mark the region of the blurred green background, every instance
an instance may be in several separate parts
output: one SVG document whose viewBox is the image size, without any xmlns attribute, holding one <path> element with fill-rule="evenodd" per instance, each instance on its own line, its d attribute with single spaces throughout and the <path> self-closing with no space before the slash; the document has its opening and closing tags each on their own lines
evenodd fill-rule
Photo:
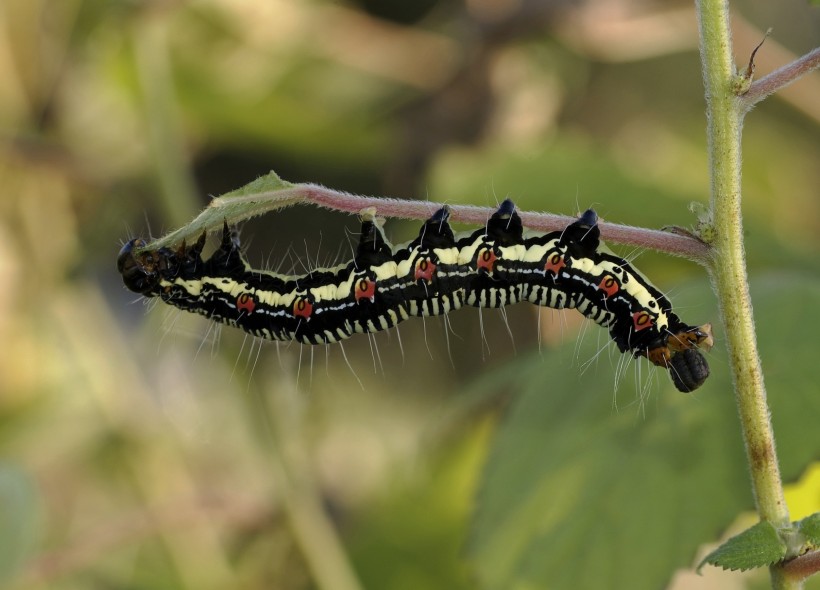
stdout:
<svg viewBox="0 0 820 590">
<path fill-rule="evenodd" d="M 709 200 L 704 109 L 694 10 L 689 2 L 613 0 L 352 0 L 346 3 L 293 0 L 1 0 L 0 19 L 0 585 L 13 588 L 381 590 L 499 588 L 765 588 L 766 574 L 691 573 L 692 562 L 731 528 L 753 523 L 752 501 L 719 326 L 710 381 L 692 397 L 675 392 L 666 375 L 619 356 L 603 331 L 575 316 L 521 305 L 503 312 L 464 310 L 448 318 L 409 322 L 398 332 L 350 339 L 342 350 L 254 342 L 235 331 L 140 300 L 123 288 L 113 262 L 122 241 L 182 226 L 214 196 L 236 188 L 273 169 L 288 181 L 311 181 L 354 193 L 489 205 L 511 196 L 521 208 L 571 214 L 592 206 L 608 221 L 651 227 L 694 225 L 689 203 Z M 820 470 L 805 470 L 820 455 L 817 328 L 820 320 L 820 75 L 814 73 L 756 108 L 744 131 L 744 215 L 755 308 L 774 421 L 793 519 L 820 510 Z M 302 206 L 247 223 L 241 231 L 252 263 L 289 272 L 346 259 L 355 240 L 356 219 Z M 820 43 L 820 12 L 801 0 L 732 2 L 737 60 L 742 65 L 769 26 L 775 31 L 756 57 L 761 76 Z M 703 269 L 684 260 L 621 249 L 668 294 L 687 323 L 717 322 L 714 298 Z M 395 243 L 413 236 L 418 223 L 389 222 Z"/>
</svg>

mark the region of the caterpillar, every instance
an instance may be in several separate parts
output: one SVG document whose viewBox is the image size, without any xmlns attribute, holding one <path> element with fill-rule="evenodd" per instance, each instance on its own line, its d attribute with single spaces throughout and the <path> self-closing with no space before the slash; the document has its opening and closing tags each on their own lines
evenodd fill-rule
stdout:
<svg viewBox="0 0 820 590">
<path fill-rule="evenodd" d="M 332 268 L 320 268 L 298 277 L 251 269 L 241 250 L 237 231 L 225 222 L 219 247 L 206 261 L 201 256 L 207 236 L 203 233 L 194 245 L 151 250 L 141 238 L 129 240 L 118 253 L 118 269 L 127 288 L 148 297 L 157 296 L 170 305 L 208 317 L 266 339 L 314 344 L 335 343 L 358 333 L 370 333 L 388 329 L 411 317 L 447 314 L 464 306 L 496 308 L 524 301 L 552 308 L 574 308 L 598 325 L 607 328 L 619 350 L 667 369 L 677 390 L 690 393 L 704 383 L 709 374 L 708 364 L 699 349 L 709 350 L 713 343 L 711 325 L 689 326 L 676 316 L 667 298 L 625 260 L 601 248 L 597 214 L 590 208 L 562 231 L 539 233 L 525 231 L 513 201 L 506 199 L 482 229 L 455 236 L 448 222 L 449 208 L 440 208 L 423 224 L 416 239 L 394 249 L 387 240 L 374 209 L 363 211 L 359 243 L 352 261 Z"/>
</svg>

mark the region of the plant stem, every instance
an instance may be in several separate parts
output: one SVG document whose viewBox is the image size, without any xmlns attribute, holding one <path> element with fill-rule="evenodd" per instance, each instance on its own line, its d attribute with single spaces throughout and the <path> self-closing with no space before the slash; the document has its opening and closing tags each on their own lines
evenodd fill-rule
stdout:
<svg viewBox="0 0 820 590">
<path fill-rule="evenodd" d="M 743 110 L 733 91 L 736 73 L 732 52 L 728 5 L 724 0 L 696 0 L 699 23 L 704 81 L 706 90 L 708 143 L 711 178 L 711 209 L 715 232 L 713 261 L 710 269 L 717 294 L 725 333 L 736 398 L 757 509 L 761 518 L 779 527 L 789 526 L 789 513 L 785 502 L 757 346 L 745 261 L 741 206 L 741 138 Z M 788 581 L 778 566 L 771 566 L 773 587 L 778 589 L 799 588 L 801 584 Z"/>
<path fill-rule="evenodd" d="M 692 236 L 598 221 L 598 225 L 603 239 L 618 243 L 657 250 L 688 258 L 704 264 L 708 255 L 708 246 Z M 342 211 L 357 212 L 366 207 L 373 206 L 381 214 L 386 216 L 425 219 L 442 205 L 428 202 L 377 199 L 340 193 L 317 185 L 296 185 L 294 189 L 301 188 L 306 200 L 318 205 Z M 529 228 L 541 231 L 551 231 L 562 230 L 576 219 L 562 215 L 519 211 L 524 225 Z M 452 221 L 477 224 L 484 224 L 495 210 L 491 208 L 460 205 L 450 205 Z"/>
<path fill-rule="evenodd" d="M 780 68 L 751 84 L 748 91 L 740 98 L 743 110 L 748 111 L 757 103 L 773 93 L 783 88 L 814 69 L 820 67 L 820 46 L 790 63 Z"/>
<path fill-rule="evenodd" d="M 820 551 L 814 551 L 798 557 L 787 563 L 782 569 L 785 576 L 796 579 L 804 579 L 820 572 Z"/>
<path fill-rule="evenodd" d="M 379 217 L 427 220 L 442 204 L 426 201 L 416 201 L 360 196 L 309 183 L 291 184 L 278 180 L 282 187 L 236 196 L 230 194 L 213 199 L 209 206 L 188 224 L 146 245 L 145 251 L 178 244 L 184 240 L 193 241 L 204 231 L 222 227 L 224 222 L 231 224 L 276 210 L 299 204 L 311 204 L 342 212 L 357 214 L 367 208 L 375 208 Z M 708 261 L 710 250 L 708 245 L 692 235 L 615 224 L 599 221 L 598 225 L 603 239 L 611 242 L 651 249 L 683 257 L 704 264 Z M 519 211 L 525 226 L 538 231 L 564 230 L 576 218 L 552 214 Z M 495 211 L 491 208 L 467 205 L 450 205 L 450 221 L 483 225 Z"/>
</svg>

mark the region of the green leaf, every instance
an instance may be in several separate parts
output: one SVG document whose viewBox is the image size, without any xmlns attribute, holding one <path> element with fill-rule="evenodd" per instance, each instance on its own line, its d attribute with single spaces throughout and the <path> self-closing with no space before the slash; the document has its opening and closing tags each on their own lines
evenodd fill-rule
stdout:
<svg viewBox="0 0 820 590">
<path fill-rule="evenodd" d="M 705 557 L 697 569 L 699 573 L 704 564 L 709 564 L 732 570 L 747 570 L 770 565 L 783 559 L 786 555 L 787 547 L 774 526 L 767 521 L 761 521 L 752 527 L 729 539 L 714 551 Z"/>
<path fill-rule="evenodd" d="M 221 198 L 227 200 L 233 198 L 251 195 L 288 188 L 293 184 L 283 180 L 274 171 L 270 171 L 267 175 L 260 177 L 253 181 L 241 187 L 223 195 Z"/>
<path fill-rule="evenodd" d="M 269 172 L 244 186 L 214 199 L 207 208 L 198 215 L 188 224 L 146 245 L 144 249 L 149 250 L 172 246 L 185 241 L 192 242 L 209 229 L 220 227 L 225 223 L 231 224 L 275 210 L 290 206 L 300 201 L 291 190 L 295 185 L 281 179 L 275 172 Z"/>
<path fill-rule="evenodd" d="M 153 250 L 178 244 L 184 240 L 190 242 L 209 229 L 220 227 L 226 222 L 231 224 L 254 217 L 273 210 L 282 208 L 298 203 L 301 199 L 293 194 L 291 190 L 294 185 L 281 179 L 275 172 L 271 172 L 239 188 L 213 200 L 207 208 L 188 224 L 149 244 L 146 248 Z"/>
<path fill-rule="evenodd" d="M 28 476 L 20 469 L 7 463 L 0 463 L 0 581 L 6 581 L 12 578 L 26 558 L 33 544 L 36 520 L 38 512 L 34 485 Z"/>
<path fill-rule="evenodd" d="M 799 532 L 805 536 L 807 541 L 811 544 L 811 548 L 815 548 L 820 547 L 820 513 L 815 513 L 801 520 L 797 524 Z"/>
<path fill-rule="evenodd" d="M 707 356 L 713 373 L 705 385 L 691 396 L 676 392 L 664 371 L 621 356 L 596 326 L 590 326 L 583 343 L 577 347 L 571 338 L 562 348 L 508 365 L 499 376 L 481 380 L 489 388 L 503 377 L 503 388 L 518 395 L 501 425 L 484 472 L 467 553 L 484 588 L 657 588 L 666 584 L 676 568 L 689 566 L 699 545 L 714 538 L 715 532 L 726 528 L 739 512 L 754 505 L 725 353 L 719 345 Z M 752 290 L 763 358 L 781 462 L 787 477 L 797 477 L 811 460 L 820 456 L 820 440 L 804 435 L 815 430 L 820 407 L 815 384 L 820 377 L 819 364 L 810 361 L 820 317 L 820 281 L 778 274 L 753 283 Z M 684 321 L 695 323 L 717 320 L 710 289 L 704 281 L 678 288 L 672 301 Z M 614 375 L 623 362 L 629 366 L 617 392 L 613 394 Z M 651 394 L 630 379 L 639 370 L 650 383 Z M 597 358 L 579 377 L 578 361 Z M 719 343 L 723 337 L 718 327 L 715 332 Z"/>
</svg>

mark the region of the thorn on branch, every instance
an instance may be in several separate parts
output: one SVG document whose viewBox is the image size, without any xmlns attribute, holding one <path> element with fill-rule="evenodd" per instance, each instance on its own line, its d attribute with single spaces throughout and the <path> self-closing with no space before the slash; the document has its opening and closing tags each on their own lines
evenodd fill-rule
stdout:
<svg viewBox="0 0 820 590">
<path fill-rule="evenodd" d="M 792 83 L 808 73 L 820 67 L 820 46 L 790 63 L 770 73 L 753 83 L 746 94 L 742 95 L 741 102 L 741 109 L 748 112 L 755 104 Z"/>
<path fill-rule="evenodd" d="M 749 63 L 747 67 L 746 74 L 750 79 L 753 75 L 755 67 L 754 60 L 756 54 L 765 42 L 772 32 L 772 28 L 770 26 L 765 33 L 763 38 L 757 46 L 753 50 L 750 55 Z"/>
<path fill-rule="evenodd" d="M 749 90 L 753 81 L 755 66 L 754 60 L 757 52 L 760 49 L 772 32 L 772 28 L 770 26 L 767 30 L 759 44 L 751 52 L 747 68 L 744 72 L 736 76 L 733 82 L 733 91 L 737 96 L 741 96 L 747 93 Z"/>
</svg>

